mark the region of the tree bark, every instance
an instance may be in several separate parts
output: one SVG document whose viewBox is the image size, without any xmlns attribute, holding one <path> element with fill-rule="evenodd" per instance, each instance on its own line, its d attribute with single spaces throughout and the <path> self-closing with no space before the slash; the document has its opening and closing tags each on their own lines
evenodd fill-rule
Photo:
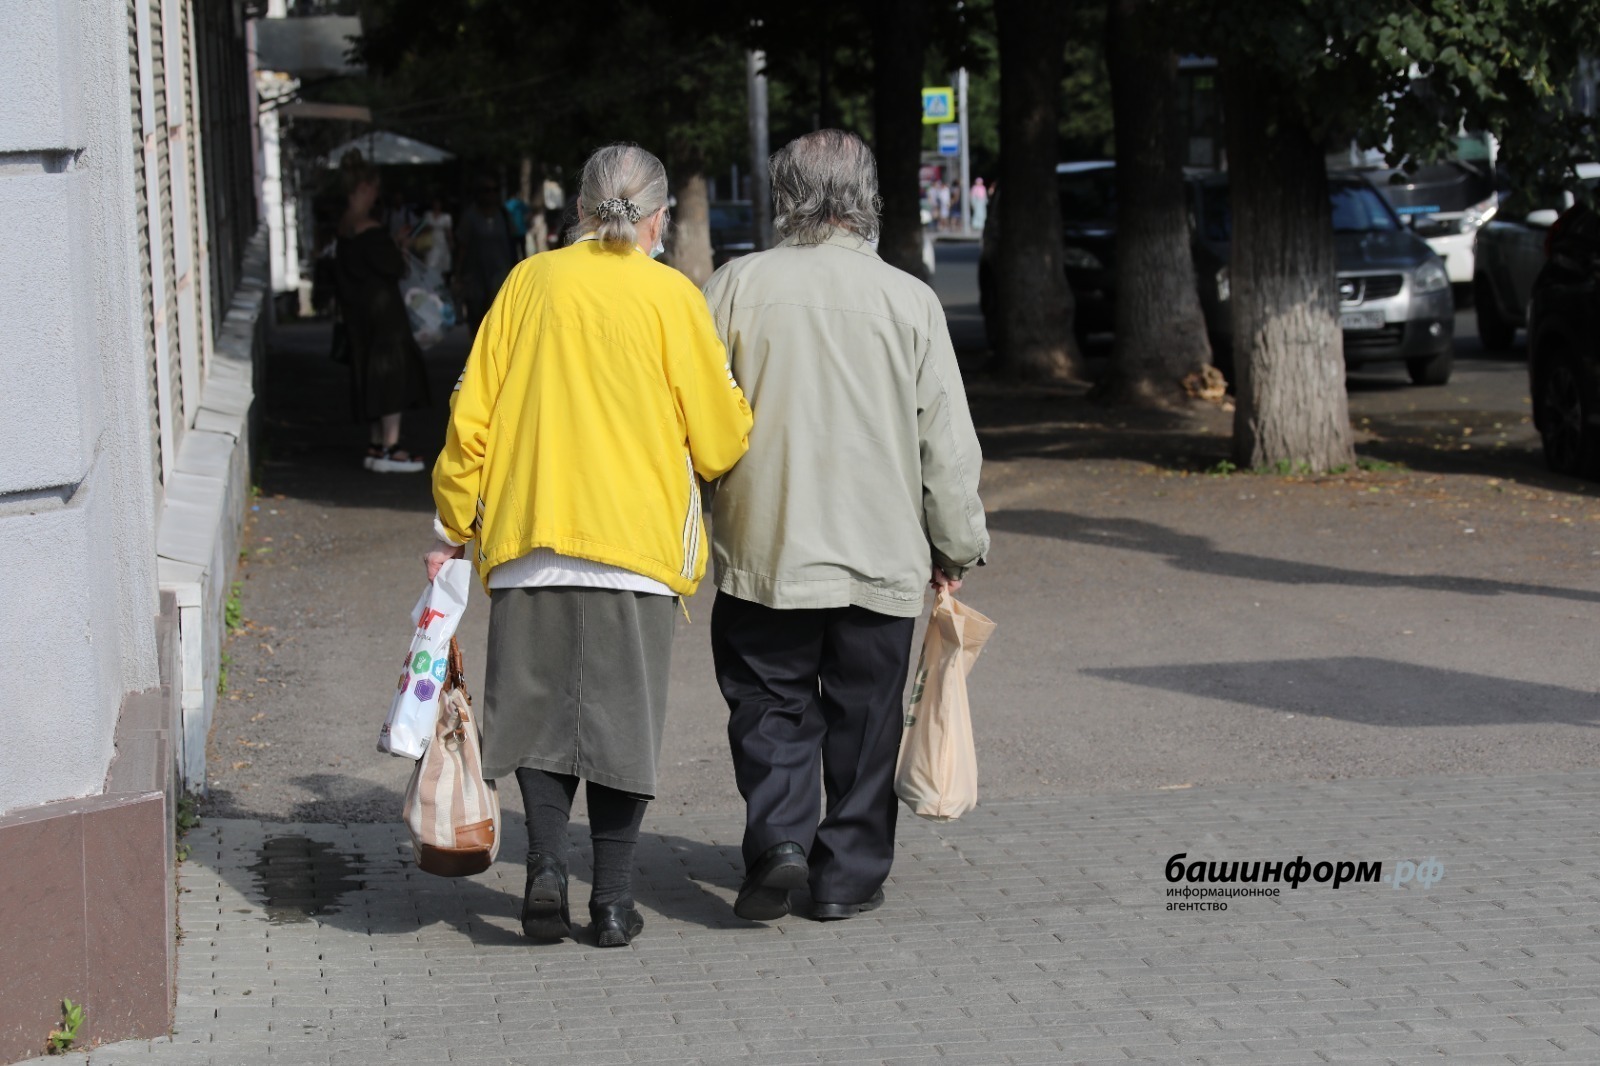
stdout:
<svg viewBox="0 0 1600 1066">
<path fill-rule="evenodd" d="M 698 286 L 703 286 L 713 273 L 713 254 L 709 225 L 709 198 L 707 177 L 698 169 L 681 173 L 675 193 L 677 201 L 672 217 L 672 228 L 670 234 L 670 263 L 686 275 Z"/>
<path fill-rule="evenodd" d="M 1354 461 L 1337 305 L 1336 256 L 1323 151 L 1292 104 L 1293 92 L 1260 66 L 1243 58 L 1224 67 L 1223 84 L 1230 165 L 1233 224 L 1230 270 L 1236 374 L 1235 461 L 1244 468 L 1282 467 L 1319 473 Z"/>
<path fill-rule="evenodd" d="M 875 0 L 872 25 L 874 49 L 874 137 L 882 202 L 879 254 L 887 262 L 927 281 L 927 272 L 922 260 L 921 190 L 918 178 L 922 146 L 921 89 L 927 40 L 925 0 Z"/>
<path fill-rule="evenodd" d="M 998 195 L 993 206 L 998 210 L 999 252 L 996 273 L 1000 346 L 995 356 L 1002 374 L 1027 379 L 1060 380 L 1082 378 L 1082 361 L 1073 333 L 1074 301 L 1064 273 L 1062 225 L 1055 170 L 1058 153 L 1058 118 L 1068 25 L 1066 0 L 995 0 L 1001 78 L 1000 125 L 1001 149 Z"/>
<path fill-rule="evenodd" d="M 1211 360 L 1211 349 L 1197 292 L 1183 182 L 1184 145 L 1178 109 L 1177 55 L 1166 28 L 1172 12 L 1164 0 L 1109 0 L 1107 27 L 1107 56 L 1112 92 L 1116 159 L 1117 207 L 1114 274 L 1115 308 L 1115 347 L 1103 392 L 1114 401 L 1156 405 L 1184 398 L 1183 378 L 1201 372 Z"/>
</svg>

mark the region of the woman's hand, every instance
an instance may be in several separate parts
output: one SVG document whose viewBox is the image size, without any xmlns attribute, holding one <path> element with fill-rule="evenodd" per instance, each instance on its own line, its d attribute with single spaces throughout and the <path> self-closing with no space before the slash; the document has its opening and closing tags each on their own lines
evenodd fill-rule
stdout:
<svg viewBox="0 0 1600 1066">
<path fill-rule="evenodd" d="M 441 540 L 436 540 L 431 548 L 423 556 L 429 582 L 434 581 L 439 571 L 447 560 L 463 558 L 465 553 L 465 545 L 453 545 Z"/>
<path fill-rule="evenodd" d="M 949 578 L 941 568 L 935 565 L 932 570 L 932 574 L 930 583 L 935 592 L 948 591 L 953 593 L 961 588 L 963 584 L 962 580 Z"/>
</svg>

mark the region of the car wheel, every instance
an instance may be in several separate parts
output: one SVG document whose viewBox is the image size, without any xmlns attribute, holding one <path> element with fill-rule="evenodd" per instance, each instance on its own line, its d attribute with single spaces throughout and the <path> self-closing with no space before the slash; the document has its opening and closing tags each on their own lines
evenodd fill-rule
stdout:
<svg viewBox="0 0 1600 1066">
<path fill-rule="evenodd" d="M 1600 433 L 1592 423 L 1594 413 L 1582 369 L 1576 358 L 1559 351 L 1551 357 L 1538 378 L 1538 421 L 1546 464 L 1553 472 L 1584 477 L 1600 477 Z"/>
<path fill-rule="evenodd" d="M 1500 311 L 1490 283 L 1485 275 L 1479 274 L 1474 279 L 1473 303 L 1477 318 L 1477 332 L 1485 349 L 1492 352 L 1505 352 L 1511 350 L 1515 337 L 1515 326 L 1505 320 Z"/>
<path fill-rule="evenodd" d="M 1429 358 L 1410 359 L 1406 361 L 1407 370 L 1413 384 L 1421 386 L 1442 386 L 1449 382 L 1453 369 L 1453 352 L 1447 351 L 1439 355 Z"/>
</svg>

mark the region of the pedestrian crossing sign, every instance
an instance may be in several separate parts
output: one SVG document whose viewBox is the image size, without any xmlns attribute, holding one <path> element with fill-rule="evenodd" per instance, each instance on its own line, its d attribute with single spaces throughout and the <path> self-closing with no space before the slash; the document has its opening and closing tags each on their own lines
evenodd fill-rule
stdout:
<svg viewBox="0 0 1600 1066">
<path fill-rule="evenodd" d="M 924 87 L 922 93 L 923 125 L 936 125 L 950 123 L 956 121 L 956 112 L 953 87 Z"/>
</svg>

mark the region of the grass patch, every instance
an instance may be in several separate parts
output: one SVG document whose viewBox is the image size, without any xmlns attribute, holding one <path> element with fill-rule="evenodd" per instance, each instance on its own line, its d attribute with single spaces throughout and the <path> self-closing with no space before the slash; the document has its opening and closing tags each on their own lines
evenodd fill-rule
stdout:
<svg viewBox="0 0 1600 1066">
<path fill-rule="evenodd" d="M 86 1016 L 85 1007 L 64 997 L 62 1004 L 63 1022 L 61 1028 L 52 1030 L 46 1039 L 45 1050 L 48 1055 L 60 1055 L 72 1050 Z"/>
<path fill-rule="evenodd" d="M 175 827 L 178 840 L 176 847 L 176 859 L 181 862 L 188 858 L 190 850 L 187 844 L 183 843 L 183 839 L 189 831 L 199 826 L 198 801 L 194 795 L 184 791 L 177 799 L 175 813 Z"/>
</svg>

